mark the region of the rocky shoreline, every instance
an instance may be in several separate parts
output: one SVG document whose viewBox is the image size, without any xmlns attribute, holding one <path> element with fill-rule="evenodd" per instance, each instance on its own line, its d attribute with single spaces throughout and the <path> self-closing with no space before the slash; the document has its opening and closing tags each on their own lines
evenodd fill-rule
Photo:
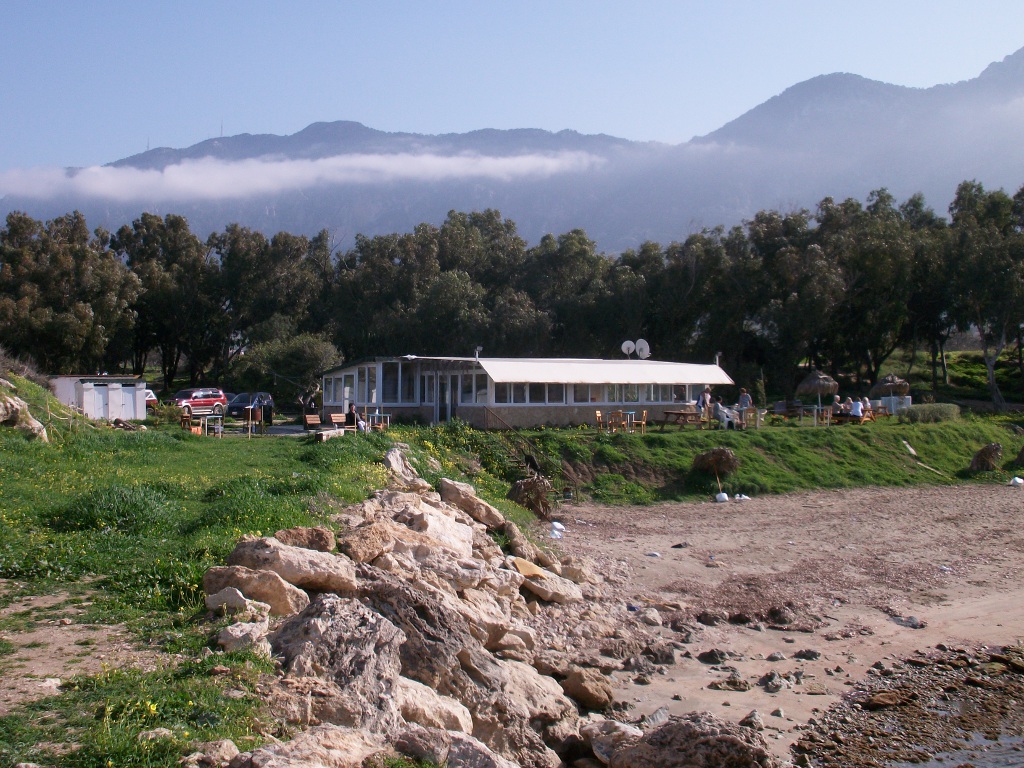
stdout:
<svg viewBox="0 0 1024 768">
<path fill-rule="evenodd" d="M 199 745 L 186 762 L 193 765 L 268 766 L 304 765 L 353 766 L 390 753 L 457 766 L 614 768 L 707 765 L 780 767 L 785 765 L 878 766 L 927 760 L 975 735 L 1019 735 L 1022 668 L 1018 646 L 927 645 L 963 632 L 963 625 L 919 617 L 921 600 L 933 602 L 970 575 L 983 591 L 989 573 L 999 573 L 1017 591 L 1019 572 L 993 556 L 973 572 L 967 563 L 976 551 L 964 546 L 957 561 L 926 535 L 949 542 L 941 526 L 920 527 L 916 510 L 936 507 L 930 491 L 908 505 L 907 521 L 877 507 L 884 490 L 753 501 L 707 517 L 702 506 L 630 513 L 624 529 L 622 510 L 565 509 L 561 556 L 539 548 L 466 485 L 443 479 L 435 490 L 423 481 L 397 445 L 386 457 L 393 483 L 362 504 L 335 510 L 329 528 L 280 530 L 274 537 L 243 537 L 225 566 L 211 569 L 205 581 L 210 611 L 235 617 L 219 638 L 224 648 L 252 646 L 278 660 L 281 672 L 260 687 L 272 715 L 297 737 L 242 754 L 231 744 Z M 883 559 L 872 555 L 872 516 L 921 532 L 907 545 L 950 566 L 899 565 L 904 554 L 890 544 Z M 988 505 L 982 528 L 1016 512 L 1015 501 L 994 497 L 967 503 L 955 491 L 947 503 L 964 507 L 947 518 L 953 529 Z M 787 519 L 812 537 L 789 570 L 780 568 L 779 545 L 796 546 L 798 534 L 764 527 L 782 505 Z M 1020 607 L 996 593 L 982 606 L 968 586 L 956 593 L 976 618 L 979 611 L 1002 611 L 1011 628 Z M 766 558 L 744 540 L 746 526 L 762 540 Z M 845 521 L 829 507 L 838 498 L 847 508 Z M 983 622 L 986 636 L 1015 636 Z M 728 543 L 743 548 L 747 575 Z"/>
<path fill-rule="evenodd" d="M 275 719 L 301 731 L 295 739 L 242 753 L 225 743 L 200 745 L 185 763 L 240 768 L 295 765 L 356 766 L 375 755 L 400 754 L 442 765 L 538 768 L 696 764 L 773 767 L 781 765 L 757 730 L 697 712 L 671 718 L 664 712 L 634 724 L 618 721 L 610 673 L 624 670 L 638 679 L 674 666 L 683 644 L 662 619 L 680 606 L 650 604 L 640 611 L 619 601 L 583 557 L 554 556 L 532 544 L 514 524 L 476 496 L 471 486 L 443 479 L 436 491 L 422 480 L 397 446 L 387 454 L 392 486 L 359 505 L 341 509 L 331 518 L 333 529 L 292 529 L 267 537 L 242 537 L 225 565 L 210 569 L 204 580 L 209 610 L 234 617 L 218 638 L 223 649 L 250 648 L 279 660 L 281 673 L 260 689 Z M 507 554 L 494 543 L 493 532 L 505 537 Z"/>
</svg>

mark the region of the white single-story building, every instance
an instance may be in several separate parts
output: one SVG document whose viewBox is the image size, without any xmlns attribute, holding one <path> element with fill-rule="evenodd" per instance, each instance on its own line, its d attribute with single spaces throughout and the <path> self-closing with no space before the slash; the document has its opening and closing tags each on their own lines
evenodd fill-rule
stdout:
<svg viewBox="0 0 1024 768">
<path fill-rule="evenodd" d="M 456 417 L 479 428 L 501 428 L 595 424 L 595 410 L 647 410 L 649 421 L 664 419 L 664 412 L 695 401 L 704 386 L 731 385 L 734 381 L 717 365 L 681 363 L 634 359 L 613 360 L 591 359 L 434 357 L 382 357 L 349 364 L 322 373 L 323 415 L 346 411 L 352 402 L 359 413 L 387 413 L 391 420 L 403 418 L 428 423 L 446 422 Z"/>
<path fill-rule="evenodd" d="M 89 418 L 112 420 L 119 418 L 124 420 L 143 419 L 147 417 L 145 398 L 146 382 L 136 376 L 96 375 L 64 375 L 51 377 L 50 388 L 60 402 L 79 411 Z"/>
</svg>

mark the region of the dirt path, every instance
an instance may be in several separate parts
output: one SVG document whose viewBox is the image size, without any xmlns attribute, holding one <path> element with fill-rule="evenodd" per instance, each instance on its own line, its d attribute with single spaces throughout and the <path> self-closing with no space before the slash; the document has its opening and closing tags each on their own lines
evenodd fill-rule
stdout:
<svg viewBox="0 0 1024 768">
<path fill-rule="evenodd" d="M 642 508 L 564 507 L 560 518 L 568 529 L 562 550 L 591 557 L 603 574 L 626 573 L 609 581 L 624 601 L 681 603 L 692 618 L 704 610 L 728 612 L 733 620 L 751 618 L 747 624 L 690 622 L 696 628 L 685 647 L 690 656 L 646 684 L 634 684 L 629 673 L 616 673 L 620 698 L 635 704 L 634 715 L 647 714 L 666 704 L 673 715 L 703 709 L 737 722 L 756 708 L 766 724 L 765 734 L 784 757 L 809 720 L 862 679 L 879 672 L 871 668 L 937 645 L 1019 644 L 1024 636 L 1024 493 L 1004 485 L 902 489 L 864 489 L 763 498 L 725 504 L 673 504 Z M 771 670 L 800 680 L 776 693 L 768 693 L 757 682 Z M 750 690 L 713 690 L 708 684 L 731 677 L 750 683 Z M 716 648 L 731 655 L 718 666 L 700 662 L 697 655 Z M 785 629 L 772 629 L 771 616 L 791 619 Z M 818 659 L 796 659 L 793 654 L 804 650 L 821 654 Z M 783 654 L 784 660 L 768 661 L 770 654 Z"/>
<path fill-rule="evenodd" d="M 4 652 L 0 657 L 0 674 L 4 678 L 0 690 L 0 715 L 6 714 L 19 705 L 57 693 L 61 682 L 73 676 L 97 674 L 105 668 L 132 666 L 151 669 L 156 666 L 158 653 L 139 650 L 129 633 L 122 627 L 94 623 L 84 620 L 91 604 L 87 599 L 71 598 L 65 593 L 48 595 L 18 597 L 0 611 L 0 639 Z"/>
</svg>

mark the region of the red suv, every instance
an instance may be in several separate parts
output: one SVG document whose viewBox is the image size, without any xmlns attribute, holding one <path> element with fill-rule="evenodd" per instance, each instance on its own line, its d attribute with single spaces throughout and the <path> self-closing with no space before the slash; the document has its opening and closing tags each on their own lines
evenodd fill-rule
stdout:
<svg viewBox="0 0 1024 768">
<path fill-rule="evenodd" d="M 185 415 L 205 415 L 209 414 L 220 416 L 224 414 L 227 404 L 227 400 L 222 390 L 215 388 L 198 388 L 181 390 L 175 394 L 171 401 L 175 405 L 181 408 Z"/>
</svg>

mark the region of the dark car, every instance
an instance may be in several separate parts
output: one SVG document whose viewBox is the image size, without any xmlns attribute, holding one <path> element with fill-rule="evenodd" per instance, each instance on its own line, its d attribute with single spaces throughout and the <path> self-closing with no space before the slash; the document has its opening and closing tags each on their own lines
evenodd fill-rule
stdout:
<svg viewBox="0 0 1024 768">
<path fill-rule="evenodd" d="M 268 406 L 272 409 L 274 406 L 273 396 L 267 392 L 244 392 L 236 395 L 232 401 L 228 404 L 227 411 L 227 415 L 234 418 L 244 418 L 246 409 L 250 407 L 263 407 Z"/>
<path fill-rule="evenodd" d="M 170 402 L 181 408 L 186 415 L 204 415 L 211 414 L 219 416 L 224 414 L 227 406 L 227 401 L 222 390 L 215 388 L 197 388 L 182 390 L 176 393 Z"/>
</svg>

